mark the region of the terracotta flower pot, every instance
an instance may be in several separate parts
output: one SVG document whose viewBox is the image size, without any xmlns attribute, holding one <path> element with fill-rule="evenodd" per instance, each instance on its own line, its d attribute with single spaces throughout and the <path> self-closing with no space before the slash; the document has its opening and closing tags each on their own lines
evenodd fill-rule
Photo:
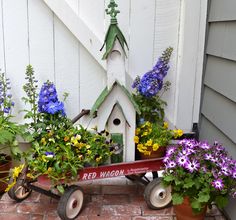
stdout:
<svg viewBox="0 0 236 220">
<path fill-rule="evenodd" d="M 188 197 L 185 197 L 183 203 L 179 205 L 174 205 L 174 209 L 176 216 L 177 220 L 204 220 L 204 218 L 206 214 L 207 207 L 206 205 L 202 212 L 197 214 L 193 213 L 191 205 Z"/>
<path fill-rule="evenodd" d="M 0 193 L 3 193 L 7 187 L 8 185 L 5 183 L 1 181 L 1 179 L 4 179 L 9 175 L 8 171 L 11 169 L 12 165 L 12 158 L 10 156 L 6 156 L 6 158 L 7 162 L 0 164 L 0 188 Z M 6 170 L 6 173 L 1 173 L 1 172 L 5 172 Z"/>
<path fill-rule="evenodd" d="M 159 147 L 157 151 L 153 151 L 152 147 L 148 147 L 148 149 L 146 150 L 151 151 L 151 154 L 149 155 L 145 155 L 142 153 L 140 153 L 140 159 L 145 160 L 143 159 L 148 159 L 159 158 L 164 157 L 166 152 L 166 147 Z"/>
</svg>

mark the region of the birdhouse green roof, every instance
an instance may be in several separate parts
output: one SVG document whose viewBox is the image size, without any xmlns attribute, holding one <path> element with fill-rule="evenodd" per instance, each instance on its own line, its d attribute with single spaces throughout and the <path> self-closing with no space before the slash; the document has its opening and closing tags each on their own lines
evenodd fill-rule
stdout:
<svg viewBox="0 0 236 220">
<path fill-rule="evenodd" d="M 108 9 L 106 9 L 106 13 L 111 16 L 110 24 L 107 32 L 105 38 L 104 43 L 101 49 L 102 50 L 104 46 L 106 46 L 106 50 L 104 54 L 102 59 L 107 59 L 108 56 L 112 50 L 114 46 L 116 39 L 118 40 L 123 50 L 125 55 L 126 55 L 125 48 L 125 44 L 128 50 L 128 45 L 124 36 L 122 32 L 118 26 L 117 18 L 116 17 L 119 12 L 120 14 L 120 11 L 115 9 L 118 7 L 114 0 L 110 0 L 110 4 L 108 5 Z"/>
<path fill-rule="evenodd" d="M 115 86 L 119 86 L 121 89 L 126 95 L 129 99 L 132 104 L 133 104 L 134 108 L 138 114 L 141 114 L 140 110 L 137 103 L 135 101 L 130 93 L 125 87 L 126 86 L 121 85 L 118 81 L 115 81 L 111 88 L 109 90 L 107 87 L 105 88 L 97 99 L 92 108 L 90 112 L 90 115 L 93 116 L 95 115 L 95 113 L 106 99 L 114 88 Z"/>
</svg>

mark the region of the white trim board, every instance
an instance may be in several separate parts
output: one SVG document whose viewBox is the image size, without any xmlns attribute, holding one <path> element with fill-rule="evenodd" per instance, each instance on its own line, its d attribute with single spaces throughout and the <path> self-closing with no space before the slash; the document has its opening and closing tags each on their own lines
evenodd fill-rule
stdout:
<svg viewBox="0 0 236 220">
<path fill-rule="evenodd" d="M 106 70 L 106 64 L 102 59 L 102 52 L 100 52 L 100 49 L 102 45 L 103 44 L 101 38 L 100 40 L 96 34 L 87 26 L 81 18 L 69 5 L 65 0 L 44 0 L 44 1 L 48 6 L 57 16 L 65 25 L 80 42 L 89 52 L 100 65 Z"/>
</svg>

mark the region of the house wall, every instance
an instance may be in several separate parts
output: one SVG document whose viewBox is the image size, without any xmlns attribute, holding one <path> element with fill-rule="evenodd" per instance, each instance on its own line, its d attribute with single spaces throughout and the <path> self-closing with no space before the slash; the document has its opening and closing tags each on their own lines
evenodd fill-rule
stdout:
<svg viewBox="0 0 236 220">
<path fill-rule="evenodd" d="M 23 123 L 22 114 L 18 111 L 26 108 L 20 98 L 24 95 L 21 86 L 25 83 L 24 76 L 26 65 L 30 63 L 34 68 L 36 77 L 40 85 L 48 79 L 55 82 L 60 98 L 65 91 L 70 94 L 65 104 L 68 116 L 72 118 L 79 113 L 81 109 L 90 108 L 100 93 L 106 85 L 106 65 L 99 60 L 99 48 L 102 44 L 109 21 L 104 11 L 108 4 L 109 0 L 56 0 L 29 0 L 0 0 L 0 68 L 11 78 L 13 94 L 16 104 L 15 110 L 16 120 Z M 205 31 L 206 1 L 202 0 L 197 1 L 187 0 L 117 0 L 121 12 L 118 16 L 119 25 L 125 36 L 129 46 L 128 58 L 126 62 L 126 70 L 130 84 L 136 75 L 141 75 L 150 70 L 164 49 L 169 46 L 173 47 L 174 51 L 171 61 L 171 68 L 166 78 L 172 82 L 171 90 L 166 93 L 163 98 L 169 103 L 166 112 L 167 117 L 172 124 L 187 131 L 191 131 L 193 122 L 198 122 L 199 113 L 200 93 L 202 68 L 203 40 Z"/>
<path fill-rule="evenodd" d="M 209 6 L 208 29 L 208 34 L 206 50 L 206 64 L 205 75 L 203 81 L 202 106 L 201 111 L 201 116 L 200 139 L 207 139 L 212 142 L 217 139 L 224 144 L 232 156 L 236 159 L 236 89 L 235 85 L 236 79 L 236 46 L 235 42 L 236 32 L 236 16 L 235 12 L 236 4 L 235 0 L 229 0 L 225 1 L 217 0 L 211 0 Z M 234 199 L 226 209 L 231 219 L 236 219 L 236 212 L 235 208 L 236 202 Z"/>
</svg>

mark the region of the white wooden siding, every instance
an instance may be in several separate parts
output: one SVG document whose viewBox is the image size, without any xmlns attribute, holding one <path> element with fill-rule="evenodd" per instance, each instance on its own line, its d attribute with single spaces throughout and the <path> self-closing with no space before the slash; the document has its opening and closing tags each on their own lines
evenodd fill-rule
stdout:
<svg viewBox="0 0 236 220">
<path fill-rule="evenodd" d="M 62 92 L 69 92 L 70 95 L 65 103 L 68 116 L 73 117 L 84 108 L 90 108 L 100 93 L 106 85 L 106 64 L 98 59 L 103 55 L 99 51 L 109 23 L 109 19 L 104 12 L 109 0 L 61 0 L 56 3 L 51 0 L 0 0 L 0 66 L 11 79 L 13 86 L 13 93 L 16 104 L 15 112 L 18 121 L 22 122 L 22 115 L 17 114 L 19 110 L 24 108 L 21 98 L 24 94 L 21 87 L 25 83 L 24 76 L 26 65 L 30 63 L 34 66 L 36 76 L 39 80 L 40 85 L 48 79 L 56 83 L 58 92 L 62 99 Z M 200 27 L 197 25 L 202 18 L 204 20 L 206 6 L 202 7 L 204 0 L 198 1 L 192 5 L 190 0 L 117 0 L 121 12 L 118 16 L 119 25 L 123 32 L 129 45 L 128 58 L 126 62 L 126 69 L 129 79 L 133 79 L 137 75 L 141 75 L 151 69 L 164 49 L 169 46 L 174 47 L 174 53 L 171 59 L 171 68 L 167 77 L 172 83 L 171 90 L 163 97 L 168 101 L 167 117 L 174 125 L 187 131 L 191 130 L 192 122 L 197 122 L 198 118 L 193 118 L 194 111 L 199 112 L 198 100 L 196 106 L 193 97 L 200 94 L 200 88 L 191 91 L 189 95 L 185 94 L 189 87 L 194 88 L 196 79 L 200 79 L 202 64 L 201 59 L 203 42 L 199 42 L 199 37 L 194 37 L 204 25 Z M 191 102 L 187 111 L 182 111 L 180 106 L 184 103 Z M 186 14 L 190 14 L 196 10 L 196 15 L 189 23 Z M 183 45 L 186 41 L 195 47 L 190 51 Z M 65 15 L 59 5 L 64 5 L 66 10 L 72 12 Z M 191 27 L 192 34 L 188 34 L 185 29 Z M 77 24 L 85 28 L 83 33 Z M 204 30 L 199 34 L 204 38 Z M 199 65 L 191 65 L 197 63 L 200 59 Z M 191 62 L 187 62 L 190 55 Z M 183 56 L 186 50 L 188 55 Z M 91 33 L 91 38 L 87 37 Z"/>
</svg>

